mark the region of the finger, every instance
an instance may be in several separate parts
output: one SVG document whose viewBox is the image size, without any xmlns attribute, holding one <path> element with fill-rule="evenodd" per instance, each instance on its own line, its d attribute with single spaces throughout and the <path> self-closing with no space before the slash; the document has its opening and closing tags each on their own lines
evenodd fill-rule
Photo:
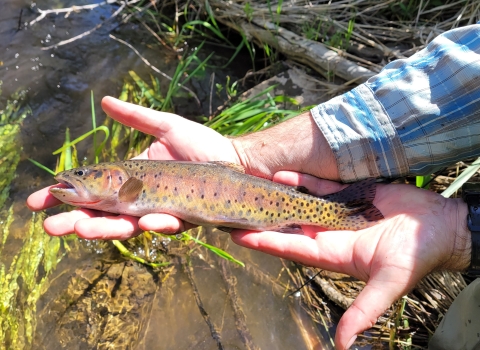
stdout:
<svg viewBox="0 0 480 350">
<path fill-rule="evenodd" d="M 173 125 L 172 124 L 190 122 L 177 115 L 169 113 L 157 111 L 147 108 L 121 101 L 109 96 L 107 96 L 102 99 L 102 108 L 112 118 L 123 124 L 134 128 L 149 135 L 159 136 L 169 131 Z"/>
<path fill-rule="evenodd" d="M 369 282 L 358 296 L 353 303 L 347 310 L 342 317 L 337 327 L 335 338 L 336 349 L 348 349 L 353 343 L 357 335 L 374 326 L 378 319 L 390 305 L 391 305 L 403 294 L 397 293 L 403 289 L 397 285 L 392 285 L 389 283 L 378 284 Z"/>
<path fill-rule="evenodd" d="M 151 231 L 163 233 L 168 234 L 173 234 L 184 231 L 190 228 L 194 227 L 194 225 L 187 223 L 185 223 L 181 220 L 173 216 L 166 214 L 155 213 L 153 214 L 148 214 L 139 219 L 139 226 L 142 230 L 147 231 Z"/>
<path fill-rule="evenodd" d="M 309 193 L 317 196 L 321 196 L 337 192 L 341 190 L 347 186 L 333 181 L 320 179 L 310 175 L 296 172 L 286 171 L 280 171 L 273 175 L 273 181 L 285 184 L 292 186 L 301 186 L 306 187 L 309 191 Z"/>
<path fill-rule="evenodd" d="M 95 239 L 99 239 L 110 240 L 114 239 L 119 240 L 123 240 L 131 238 L 141 233 L 142 231 L 139 227 L 138 222 L 139 218 L 126 215 L 119 215 L 117 216 L 110 216 L 82 219 L 77 221 L 74 226 L 75 233 L 81 238 L 90 240 Z"/>
<path fill-rule="evenodd" d="M 82 219 L 93 218 L 98 216 L 105 215 L 103 213 L 98 211 L 86 209 L 81 209 L 77 210 L 74 210 L 49 217 L 45 219 L 44 224 L 44 228 L 46 232 L 50 235 L 55 236 L 61 236 L 71 234 L 76 232 L 74 226 L 77 221 Z"/>
<path fill-rule="evenodd" d="M 37 211 L 42 210 L 59 205 L 62 202 L 60 201 L 50 194 L 49 189 L 53 187 L 67 187 L 62 185 L 55 185 L 49 186 L 31 194 L 27 199 L 26 203 L 29 209 L 33 211 Z"/>
<path fill-rule="evenodd" d="M 234 230 L 231 234 L 231 238 L 237 244 L 252 249 L 258 250 L 272 255 L 299 262 L 307 265 L 338 272 L 343 272 L 352 271 L 351 260 L 352 242 L 353 232 L 349 231 L 323 232 L 317 232 L 315 239 L 308 235 L 290 234 L 269 231 L 261 232 L 255 232 L 243 230 Z"/>
</svg>

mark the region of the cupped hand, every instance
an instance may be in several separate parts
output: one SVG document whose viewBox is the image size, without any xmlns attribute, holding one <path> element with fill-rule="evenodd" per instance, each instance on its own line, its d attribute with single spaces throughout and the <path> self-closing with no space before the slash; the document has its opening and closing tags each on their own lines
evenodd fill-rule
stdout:
<svg viewBox="0 0 480 350">
<path fill-rule="evenodd" d="M 121 101 L 111 97 L 105 97 L 102 101 L 102 107 L 109 116 L 121 123 L 156 137 L 155 141 L 143 152 L 137 158 L 141 159 L 164 160 L 209 161 L 221 160 L 241 164 L 237 154 L 230 140 L 209 128 L 170 113 L 160 112 Z M 80 209 L 48 217 L 44 223 L 44 227 L 47 233 L 57 236 L 75 233 L 82 238 L 91 239 L 128 239 L 144 230 L 154 230 L 169 233 L 173 233 L 188 227 L 188 223 L 166 214 L 152 214 L 139 218 L 126 215 L 113 216 L 108 213 L 85 209 Z M 61 203 L 48 192 L 50 186 L 34 193 L 26 200 L 29 208 L 35 211 L 46 209 Z"/>
<path fill-rule="evenodd" d="M 375 226 L 359 231 L 321 231 L 314 227 L 303 226 L 304 235 L 283 234 L 276 232 L 251 232 L 238 230 L 232 233 L 232 240 L 240 245 L 311 266 L 347 274 L 367 282 L 365 287 L 348 310 L 344 314 L 337 328 L 336 339 L 336 348 L 343 349 L 348 348 L 353 342 L 357 334 L 373 326 L 378 318 L 392 303 L 412 289 L 419 280 L 431 271 L 442 268 L 454 270 L 461 270 L 467 268 L 470 260 L 469 245 L 470 234 L 465 226 L 467 211 L 466 205 L 460 200 L 444 198 L 438 194 L 407 185 L 396 184 L 384 185 L 378 184 L 374 205 L 382 212 L 385 218 Z M 344 185 L 292 172 L 278 172 L 273 180 L 291 185 L 306 186 L 312 194 L 323 195 L 341 190 Z"/>
</svg>

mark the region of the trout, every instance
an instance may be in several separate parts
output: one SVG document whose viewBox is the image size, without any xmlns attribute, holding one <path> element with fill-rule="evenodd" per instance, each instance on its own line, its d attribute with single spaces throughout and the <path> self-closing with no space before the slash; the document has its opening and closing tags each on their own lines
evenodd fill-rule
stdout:
<svg viewBox="0 0 480 350">
<path fill-rule="evenodd" d="M 102 163 L 64 171 L 56 175 L 55 179 L 64 186 L 51 188 L 50 193 L 62 202 L 75 206 L 114 213 L 141 216 L 151 213 L 166 213 L 197 225 L 239 229 L 288 231 L 289 228 L 298 228 L 302 225 L 314 225 L 333 230 L 357 230 L 369 227 L 384 216 L 372 203 L 376 192 L 375 179 L 367 179 L 353 184 L 339 192 L 321 197 L 312 196 L 299 188 L 276 183 L 265 179 L 246 174 L 242 166 L 225 162 L 206 162 L 202 163 L 173 161 L 129 160 L 115 163 Z"/>
</svg>

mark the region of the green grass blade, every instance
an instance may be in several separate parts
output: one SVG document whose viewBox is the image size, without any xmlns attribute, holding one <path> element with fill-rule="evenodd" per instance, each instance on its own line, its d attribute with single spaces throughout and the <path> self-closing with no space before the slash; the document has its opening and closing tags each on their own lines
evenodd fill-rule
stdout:
<svg viewBox="0 0 480 350">
<path fill-rule="evenodd" d="M 480 168 L 480 158 L 477 158 L 474 162 L 463 171 L 450 185 L 446 190 L 441 193 L 441 195 L 447 198 L 448 198 L 459 189 L 460 189 L 462 185 L 470 179 Z"/>
<path fill-rule="evenodd" d="M 38 162 L 30 158 L 26 158 L 35 165 L 43 170 L 44 170 L 54 176 L 56 175 L 54 171 L 50 169 Z"/>
<path fill-rule="evenodd" d="M 66 148 L 76 144 L 81 141 L 83 140 L 92 134 L 98 131 L 102 131 L 105 133 L 105 137 L 101 144 L 100 143 L 99 148 L 103 148 L 109 137 L 110 132 L 108 128 L 104 126 L 100 126 L 95 129 L 88 132 L 82 135 L 76 139 L 69 143 L 64 145 L 60 148 L 56 150 L 51 154 L 55 155 L 58 154 L 65 150 Z"/>
<path fill-rule="evenodd" d="M 170 265 L 171 263 L 170 262 L 156 263 L 146 261 L 146 260 L 134 255 L 134 254 L 129 251 L 120 241 L 116 240 L 112 240 L 112 242 L 117 249 L 118 249 L 121 254 L 128 258 L 143 264 L 156 268 Z"/>
<path fill-rule="evenodd" d="M 245 267 L 244 263 L 236 259 L 228 253 L 219 248 L 213 246 L 203 242 L 195 238 L 184 232 L 182 232 L 182 236 L 185 238 L 193 240 L 196 243 L 208 249 L 219 256 L 227 260 L 235 263 L 243 267 Z"/>
<path fill-rule="evenodd" d="M 65 153 L 64 166 L 63 165 L 64 170 L 68 170 L 73 168 L 72 163 L 72 147 L 68 147 L 65 149 Z M 70 143 L 70 135 L 69 128 L 66 129 L 65 138 L 65 142 L 66 144 Z"/>
</svg>

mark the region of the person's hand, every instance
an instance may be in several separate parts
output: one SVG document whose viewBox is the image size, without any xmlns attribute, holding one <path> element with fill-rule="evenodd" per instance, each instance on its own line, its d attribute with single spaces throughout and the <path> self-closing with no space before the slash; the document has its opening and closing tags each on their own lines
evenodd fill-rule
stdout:
<svg viewBox="0 0 480 350">
<path fill-rule="evenodd" d="M 380 315 L 397 299 L 409 292 L 421 278 L 430 272 L 438 269 L 463 270 L 469 266 L 471 237 L 466 225 L 467 206 L 463 201 L 456 199 L 446 199 L 435 193 L 417 188 L 411 185 L 390 184 L 386 185 L 378 184 L 374 205 L 383 213 L 385 219 L 375 226 L 359 231 L 324 231 L 312 226 L 303 226 L 304 235 L 286 234 L 275 232 L 252 232 L 236 230 L 232 234 L 232 240 L 239 245 L 312 266 L 347 274 L 367 282 L 366 286 L 343 316 L 337 328 L 335 340 L 338 349 L 348 348 L 353 342 L 357 334 L 373 326 Z M 312 194 L 321 195 L 339 191 L 346 185 L 292 172 L 279 172 L 274 177 L 275 181 L 293 185 L 306 186 Z"/>
<path fill-rule="evenodd" d="M 159 112 L 146 108 L 123 102 L 110 97 L 105 97 L 102 101 L 102 107 L 107 114 L 121 123 L 157 137 L 150 147 L 137 157 L 143 159 L 172 160 L 199 161 L 211 161 L 220 160 L 240 164 L 240 160 L 230 140 L 211 129 L 173 114 Z M 155 230 L 160 232 L 171 233 L 177 232 L 185 228 L 185 224 L 180 220 L 167 214 L 152 214 L 139 218 L 123 215 L 115 216 L 108 213 L 85 209 L 80 209 L 48 217 L 44 223 L 44 227 L 47 233 L 57 236 L 75 233 L 82 238 L 91 239 L 127 239 L 145 230 Z M 61 203 L 48 192 L 50 186 L 34 193 L 27 200 L 28 207 L 34 211 L 46 209 Z"/>
</svg>

